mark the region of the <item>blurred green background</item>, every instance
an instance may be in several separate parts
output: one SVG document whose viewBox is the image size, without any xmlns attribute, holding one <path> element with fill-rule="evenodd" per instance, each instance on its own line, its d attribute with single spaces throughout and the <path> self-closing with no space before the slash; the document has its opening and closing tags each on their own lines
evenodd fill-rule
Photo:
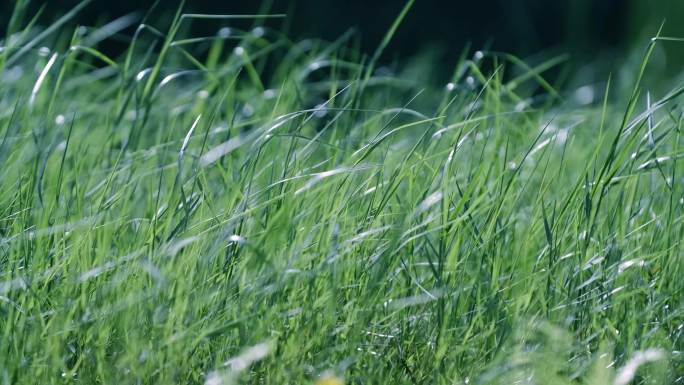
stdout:
<svg viewBox="0 0 684 385">
<path fill-rule="evenodd" d="M 684 0 L 557 0 L 490 0 L 472 1 L 416 0 L 410 12 L 385 52 L 384 61 L 401 60 L 426 52 L 447 63 L 453 63 L 468 43 L 474 50 L 482 48 L 513 53 L 521 57 L 548 57 L 553 54 L 568 53 L 573 73 L 583 73 L 588 79 L 603 78 L 643 49 L 664 20 L 664 35 L 684 37 Z M 399 0 L 253 0 L 247 1 L 187 0 L 185 9 L 190 12 L 235 14 L 264 12 L 287 13 L 289 18 L 275 26 L 282 29 L 293 39 L 312 37 L 332 40 L 351 29 L 357 31 L 357 42 L 363 51 L 371 53 L 406 2 Z M 75 22 L 89 25 L 101 24 L 131 12 L 143 12 L 153 8 L 154 0 L 92 0 Z M 12 10 L 18 5 L 25 8 L 25 16 L 31 17 L 42 8 L 40 22 L 45 25 L 74 7 L 80 1 L 70 0 L 21 0 L 0 2 L 0 26 L 5 30 Z M 679 75 L 684 61 L 684 43 L 668 43 L 657 49 L 655 60 L 659 74 L 669 78 Z M 160 24 L 176 7 L 179 1 L 163 0 L 158 2 L 152 22 Z M 191 32 L 199 36 L 216 33 L 222 26 L 218 23 L 195 23 Z M 112 43 L 106 50 L 115 51 L 125 46 Z"/>
</svg>

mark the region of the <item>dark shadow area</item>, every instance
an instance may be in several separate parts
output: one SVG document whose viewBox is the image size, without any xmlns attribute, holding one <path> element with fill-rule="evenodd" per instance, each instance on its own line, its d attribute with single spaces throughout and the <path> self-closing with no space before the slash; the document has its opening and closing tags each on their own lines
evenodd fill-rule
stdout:
<svg viewBox="0 0 684 385">
<path fill-rule="evenodd" d="M 665 35 L 682 36 L 683 26 L 677 21 L 684 17 L 684 1 L 672 0 L 649 2 L 638 0 L 565 0 L 559 1 L 537 0 L 513 1 L 501 0 L 475 1 L 417 0 L 385 52 L 385 60 L 402 59 L 430 50 L 449 63 L 454 63 L 464 47 L 469 43 L 473 50 L 485 48 L 492 50 L 513 53 L 521 57 L 542 53 L 548 54 L 570 53 L 570 62 L 577 64 L 602 62 L 602 67 L 611 67 L 610 58 L 625 54 L 636 47 L 643 47 L 665 19 L 669 19 L 664 30 Z M 262 12 L 287 14 L 289 19 L 269 24 L 281 30 L 293 39 L 312 37 L 333 40 L 351 29 L 357 31 L 358 41 L 364 53 L 372 53 L 403 6 L 404 1 L 392 0 L 365 1 L 361 0 L 310 0 L 236 1 L 188 0 L 185 6 L 186 12 L 233 14 L 249 14 Z M 155 2 L 150 0 L 127 0 L 115 1 L 95 0 L 77 16 L 77 22 L 86 25 L 98 25 L 131 12 L 143 12 L 149 10 Z M 56 19 L 80 2 L 72 0 L 52 0 L 47 2 L 31 1 L 26 15 L 31 15 L 42 9 L 40 22 L 46 24 Z M 178 1 L 159 1 L 150 23 L 164 28 L 164 22 L 176 9 Z M 198 36 L 215 34 L 226 22 L 203 21 L 193 23 L 191 33 Z M 4 31 L 13 6 L 12 0 L 0 4 L 0 25 Z M 670 61 L 681 59 L 684 51 L 680 46 L 667 50 Z M 114 54 L 126 46 L 109 41 L 102 49 Z M 249 28 L 250 22 L 231 21 L 228 25 L 240 28 Z"/>
</svg>

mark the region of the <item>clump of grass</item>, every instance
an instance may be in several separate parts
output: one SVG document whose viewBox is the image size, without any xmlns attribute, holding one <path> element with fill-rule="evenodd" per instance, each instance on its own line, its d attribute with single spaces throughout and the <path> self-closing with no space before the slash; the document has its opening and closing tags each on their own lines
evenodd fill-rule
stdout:
<svg viewBox="0 0 684 385">
<path fill-rule="evenodd" d="M 331 43 L 312 40 L 292 42 L 274 26 L 280 15 L 251 15 L 254 25 L 245 31 L 231 26 L 236 16 L 184 14 L 181 7 L 169 26 L 127 16 L 100 27 L 76 27 L 67 39 L 64 30 L 81 5 L 45 30 L 22 18 L 20 1 L 9 32 L 2 41 L 0 109 L 0 383 L 312 383 L 330 370 L 350 384 L 385 383 L 485 384 L 494 383 L 572 384 L 681 383 L 684 366 L 681 350 L 684 319 L 682 271 L 683 194 L 681 85 L 660 96 L 641 83 L 656 39 L 650 43 L 629 93 L 611 91 L 609 81 L 597 101 L 578 107 L 543 76 L 557 59 L 531 66 L 509 54 L 464 51 L 446 88 L 423 84 L 391 67 L 376 71 L 383 50 L 410 6 L 406 7 L 374 56 L 367 59 L 356 50 L 348 34 Z M 97 44 L 114 37 L 129 42 L 121 57 L 108 57 Z M 216 23 L 216 36 L 196 37 L 183 34 L 195 22 Z M 119 34 L 132 22 L 140 23 L 132 37 Z"/>
</svg>

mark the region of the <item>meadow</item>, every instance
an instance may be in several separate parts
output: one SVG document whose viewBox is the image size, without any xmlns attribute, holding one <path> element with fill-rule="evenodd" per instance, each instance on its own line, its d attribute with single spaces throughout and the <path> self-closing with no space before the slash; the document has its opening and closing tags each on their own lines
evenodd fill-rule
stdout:
<svg viewBox="0 0 684 385">
<path fill-rule="evenodd" d="M 86 0 L 42 28 L 18 3 L 0 50 L 0 384 L 334 384 L 585 384 L 589 385 L 684 384 L 684 265 L 683 102 L 684 83 L 670 82 L 668 90 L 650 85 L 652 53 L 661 45 L 683 45 L 679 38 L 659 35 L 643 43 L 636 64 L 626 61 L 601 83 L 572 88 L 557 84 L 546 75 L 563 67 L 563 55 L 531 63 L 512 54 L 465 48 L 458 62 L 389 62 L 382 53 L 410 11 L 410 1 L 372 54 L 361 53 L 351 32 L 334 41 L 293 40 L 271 25 L 285 15 L 236 15 L 186 14 L 180 7 L 172 19 L 162 23 L 150 15 L 121 17 L 97 26 L 70 26 Z M 445 85 L 424 80 L 434 66 L 448 66 L 451 77 Z M 112 38 L 127 45 L 120 55 L 108 55 L 99 46 Z M 196 22 L 216 25 L 216 35 L 196 36 L 189 32 Z M 248 20 L 250 28 L 232 27 Z"/>
</svg>

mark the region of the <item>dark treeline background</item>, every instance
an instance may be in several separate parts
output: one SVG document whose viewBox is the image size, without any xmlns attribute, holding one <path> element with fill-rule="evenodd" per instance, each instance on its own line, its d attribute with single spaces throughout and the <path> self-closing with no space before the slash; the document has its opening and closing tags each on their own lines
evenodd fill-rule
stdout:
<svg viewBox="0 0 684 385">
<path fill-rule="evenodd" d="M 610 67 L 610 57 L 618 57 L 645 45 L 665 19 L 665 35 L 684 36 L 684 0 L 477 0 L 473 1 L 417 0 L 386 52 L 386 59 L 406 58 L 429 49 L 447 60 L 454 60 L 468 42 L 473 49 L 485 48 L 513 53 L 523 57 L 539 53 L 569 53 L 573 62 L 590 62 L 601 56 L 605 64 Z M 266 12 L 288 14 L 288 20 L 275 23 L 275 27 L 287 26 L 287 33 L 294 39 L 314 37 L 332 40 L 351 28 L 357 30 L 362 49 L 367 52 L 373 51 L 405 3 L 400 0 L 187 0 L 185 9 L 190 12 L 232 14 Z M 130 12 L 148 10 L 154 2 L 150 0 L 94 0 L 76 19 L 77 24 L 98 25 Z M 27 13 L 27 17 L 43 6 L 41 22 L 47 24 L 79 3 L 75 0 L 30 0 Z M 177 6 L 177 0 L 161 0 L 154 21 L 164 22 L 164 14 L 171 15 Z M 192 33 L 199 35 L 213 34 L 223 25 L 215 22 L 193 23 Z M 0 27 L 4 30 L 16 1 L 0 0 Z M 682 62 L 684 43 L 668 49 L 669 60 Z"/>
</svg>

